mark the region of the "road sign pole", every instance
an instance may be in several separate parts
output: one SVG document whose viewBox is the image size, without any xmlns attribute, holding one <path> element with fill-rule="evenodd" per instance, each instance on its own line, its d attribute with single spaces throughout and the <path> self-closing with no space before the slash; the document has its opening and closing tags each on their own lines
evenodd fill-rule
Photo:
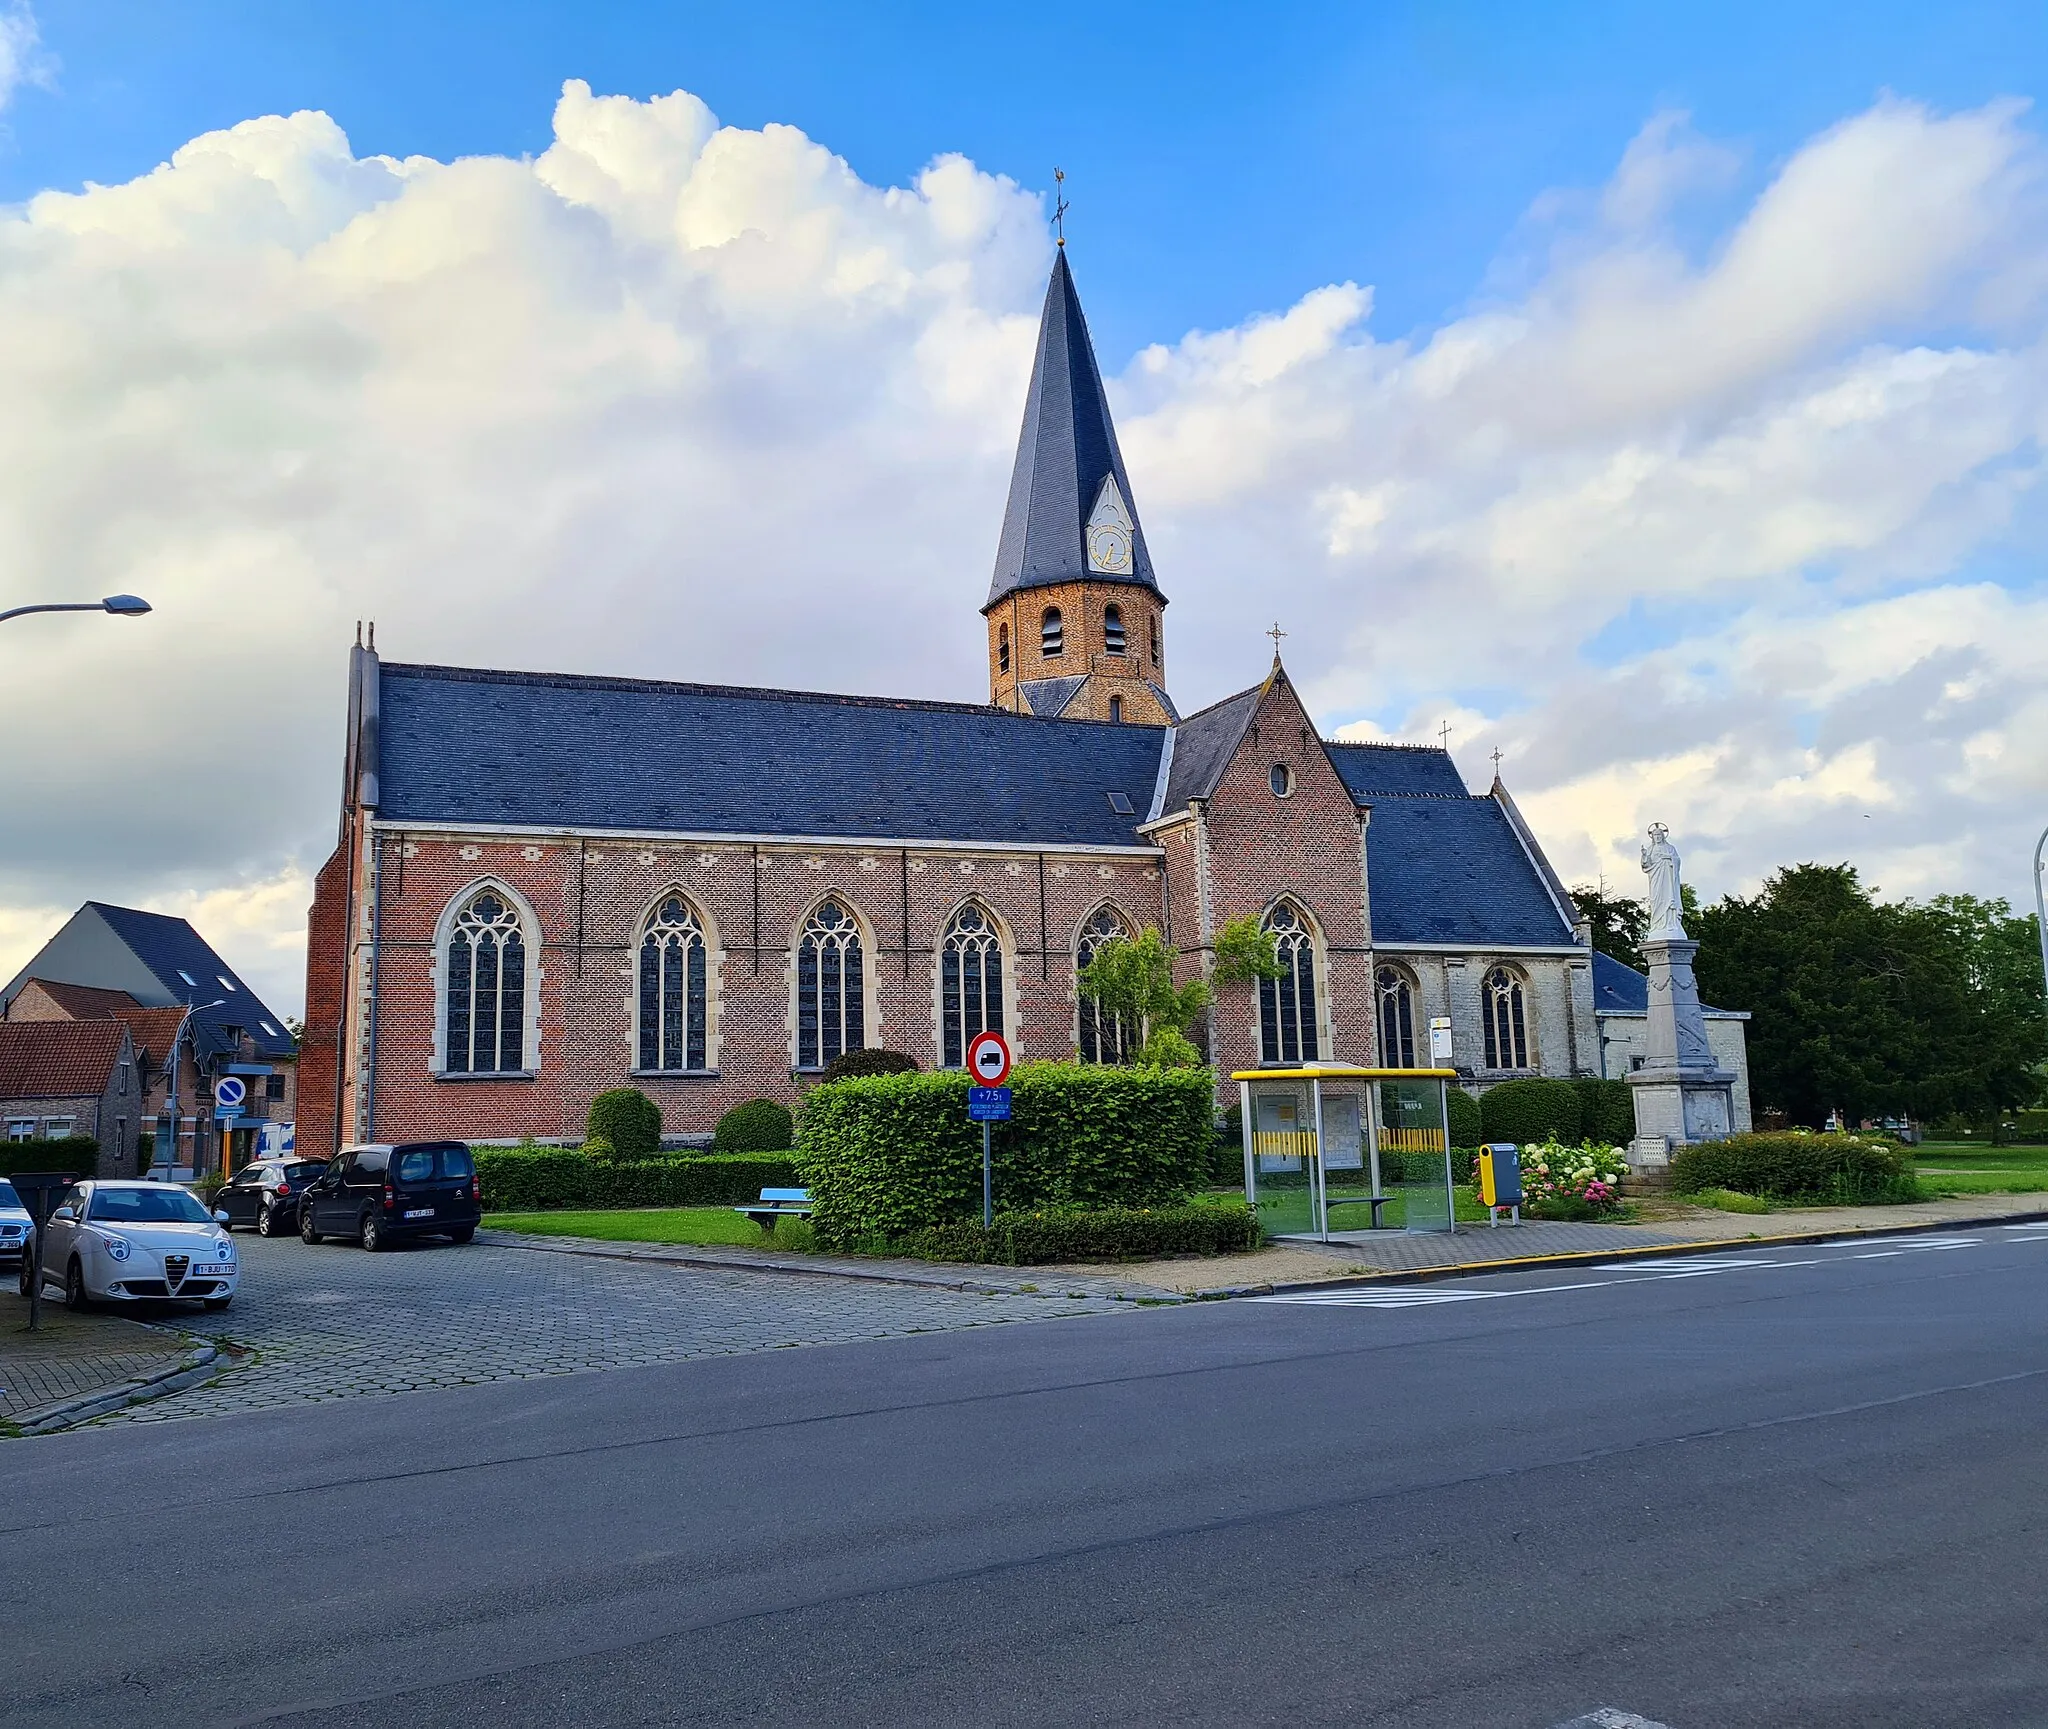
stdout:
<svg viewBox="0 0 2048 1729">
<path fill-rule="evenodd" d="M 982 1166 L 983 1188 L 983 1222 L 985 1230 L 992 1229 L 992 1172 L 991 1149 L 991 1125 L 986 1119 L 983 1123 L 983 1155 Z"/>
<path fill-rule="evenodd" d="M 40 1331 L 43 1273 L 43 1248 L 46 1231 L 43 1225 L 38 1225 L 33 1252 L 29 1297 L 28 1332 Z"/>
</svg>

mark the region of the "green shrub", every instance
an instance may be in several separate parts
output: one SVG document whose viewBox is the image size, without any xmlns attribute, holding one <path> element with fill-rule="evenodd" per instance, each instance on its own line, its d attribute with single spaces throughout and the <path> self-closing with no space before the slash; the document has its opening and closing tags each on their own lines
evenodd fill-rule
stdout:
<svg viewBox="0 0 2048 1729">
<path fill-rule="evenodd" d="M 1172 1069 L 1202 1067 L 1202 1055 L 1180 1030 L 1171 1026 L 1163 1026 L 1154 1029 L 1137 1056 L 1139 1066 Z"/>
<path fill-rule="evenodd" d="M 1574 1084 L 1565 1080 L 1530 1078 L 1505 1082 L 1486 1091 L 1480 1099 L 1483 1140 L 1488 1143 L 1512 1142 L 1518 1145 L 1539 1142 L 1578 1143 L 1581 1139 L 1581 1102 Z"/>
<path fill-rule="evenodd" d="M 821 1083 L 865 1076 L 918 1072 L 920 1066 L 914 1057 L 902 1052 L 878 1048 L 863 1048 L 844 1052 L 825 1067 L 820 1077 Z"/>
<path fill-rule="evenodd" d="M 996 1197 L 1008 1212 L 1162 1206 L 1179 1201 L 1208 1181 L 1216 1159 L 1213 1078 L 1207 1069 L 1152 1069 L 1065 1063 L 1020 1064 L 1012 1077 L 1013 1120 L 994 1127 L 992 1157 Z M 892 1238 L 980 1215 L 981 1132 L 966 1116 L 968 1075 L 952 1072 L 862 1078 L 815 1088 L 805 1099 L 797 1157 L 812 1195 L 820 1240 L 852 1243 L 873 1235 Z"/>
<path fill-rule="evenodd" d="M 791 1148 L 794 1140 L 792 1115 L 786 1107 L 775 1101 L 763 1098 L 749 1101 L 726 1112 L 714 1126 L 713 1149 L 722 1152 L 762 1152 L 785 1151 Z"/>
<path fill-rule="evenodd" d="M 609 1140 L 599 1136 L 593 1135 L 585 1141 L 579 1151 L 586 1159 L 611 1160 L 618 1156 L 617 1148 Z"/>
<path fill-rule="evenodd" d="M 0 1143 L 0 1176 L 8 1176 L 21 1171 L 61 1171 L 84 1177 L 94 1176 L 100 1152 L 99 1143 L 91 1136 L 71 1136 L 59 1138 Z"/>
<path fill-rule="evenodd" d="M 1693 1203 L 1727 1212 L 1750 1215 L 1766 1214 L 1771 1210 L 1769 1202 L 1759 1197 L 1724 1189 L 1711 1189 L 1684 1197 Z"/>
<path fill-rule="evenodd" d="M 1625 1147 L 1635 1136 L 1635 1123 L 1632 1090 L 1625 1081 L 1584 1078 L 1571 1083 L 1578 1094 L 1581 1108 L 1579 1132 L 1584 1140 Z"/>
<path fill-rule="evenodd" d="M 1900 1149 L 1865 1138 L 1842 1134 L 1765 1133 L 1750 1134 L 1680 1148 L 1672 1159 L 1672 1187 L 1682 1194 L 1722 1189 L 1773 1199 L 1864 1204 L 1918 1199 L 1918 1186 Z"/>
<path fill-rule="evenodd" d="M 640 1089 L 628 1087 L 602 1092 L 590 1102 L 587 1119 L 587 1141 L 608 1141 L 619 1159 L 636 1160 L 659 1156 L 662 1125 L 660 1107 Z"/>
<path fill-rule="evenodd" d="M 486 1211 L 515 1211 L 578 1207 L 734 1206 L 757 1200 L 762 1189 L 801 1185 L 790 1153 L 686 1156 L 640 1161 L 591 1158 L 578 1149 L 479 1147 L 473 1148 Z"/>
<path fill-rule="evenodd" d="M 1480 1102 L 1460 1086 L 1450 1085 L 1446 1090 L 1450 1139 L 1453 1148 L 1474 1148 L 1485 1140 Z"/>
<path fill-rule="evenodd" d="M 1176 1255 L 1214 1255 L 1244 1252 L 1260 1247 L 1264 1234 L 1253 1211 L 1241 1205 L 1174 1205 L 1158 1208 L 1102 1208 L 1081 1211 L 1007 1212 L 996 1214 L 992 1227 L 985 1229 L 977 1218 L 928 1227 L 891 1242 L 891 1250 L 928 1260 L 1013 1265 L 1116 1261 Z"/>
</svg>

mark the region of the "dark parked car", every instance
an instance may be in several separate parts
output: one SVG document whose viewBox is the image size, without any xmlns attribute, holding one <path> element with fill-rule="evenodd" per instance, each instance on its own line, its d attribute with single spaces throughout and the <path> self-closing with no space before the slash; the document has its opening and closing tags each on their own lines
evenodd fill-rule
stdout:
<svg viewBox="0 0 2048 1729">
<path fill-rule="evenodd" d="M 301 1239 L 310 1244 L 329 1236 L 353 1238 L 369 1251 L 381 1250 L 404 1238 L 443 1234 L 457 1243 L 469 1243 L 480 1220 L 480 1186 L 469 1147 L 458 1140 L 389 1144 L 346 1148 L 302 1195 L 299 1216 Z"/>
<path fill-rule="evenodd" d="M 295 1228 L 302 1194 L 327 1168 L 321 1161 L 265 1160 L 247 1166 L 215 1195 L 214 1215 L 230 1230 L 240 1225 L 268 1238 Z"/>
</svg>

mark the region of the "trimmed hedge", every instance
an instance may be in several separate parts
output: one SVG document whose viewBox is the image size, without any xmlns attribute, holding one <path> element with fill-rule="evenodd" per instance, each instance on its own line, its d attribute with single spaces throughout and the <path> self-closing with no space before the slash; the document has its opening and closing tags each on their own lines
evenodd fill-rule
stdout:
<svg viewBox="0 0 2048 1729">
<path fill-rule="evenodd" d="M 992 1154 L 995 1194 L 1007 1212 L 1165 1207 L 1207 1183 L 1215 1161 L 1214 1080 L 1207 1069 L 1147 1069 L 1066 1063 L 1028 1063 L 1012 1076 L 1013 1120 L 995 1126 Z M 982 1132 L 967 1116 L 968 1074 L 949 1071 L 852 1079 L 818 1087 L 805 1098 L 797 1155 L 814 1207 L 813 1222 L 822 1241 L 848 1243 L 875 1236 L 893 1239 L 980 1215 Z"/>
<path fill-rule="evenodd" d="M 1625 1081 L 1584 1078 L 1570 1083 L 1578 1093 L 1581 1108 L 1580 1139 L 1610 1146 L 1626 1146 L 1636 1135 L 1632 1090 Z"/>
<path fill-rule="evenodd" d="M 748 1101 L 726 1112 L 714 1126 L 713 1147 L 717 1152 L 746 1153 L 786 1151 L 794 1145 L 794 1126 L 791 1113 L 786 1107 L 772 1100 L 763 1098 Z"/>
<path fill-rule="evenodd" d="M 918 1072 L 920 1067 L 915 1058 L 905 1053 L 881 1048 L 864 1048 L 844 1052 L 824 1068 L 820 1077 L 822 1083 L 865 1076 Z"/>
<path fill-rule="evenodd" d="M 10 1176 L 19 1171 L 65 1171 L 83 1178 L 94 1175 L 100 1154 L 99 1143 L 90 1135 L 0 1143 L 0 1176 Z"/>
<path fill-rule="evenodd" d="M 1716 1189 L 1775 1199 L 1835 1201 L 1854 1204 L 1906 1201 L 1918 1198 L 1918 1185 L 1901 1150 L 1892 1145 L 1844 1134 L 1755 1133 L 1679 1148 L 1672 1160 L 1673 1188 L 1682 1194 Z"/>
<path fill-rule="evenodd" d="M 1580 1095 L 1572 1082 L 1566 1080 L 1530 1078 L 1504 1082 L 1486 1091 L 1479 1100 L 1484 1143 L 1510 1142 L 1517 1144 L 1551 1141 L 1575 1145 L 1582 1139 Z"/>
<path fill-rule="evenodd" d="M 1460 1086 L 1453 1084 L 1446 1088 L 1446 1097 L 1451 1144 L 1453 1148 L 1474 1148 L 1485 1140 L 1480 1102 Z"/>
<path fill-rule="evenodd" d="M 587 1141 L 610 1143 L 611 1156 L 630 1161 L 659 1157 L 662 1120 L 659 1106 L 640 1089 L 628 1087 L 602 1092 L 592 1100 L 587 1114 Z"/>
<path fill-rule="evenodd" d="M 1250 1208 L 1176 1205 L 1159 1208 L 1102 1208 L 1078 1212 L 998 1213 L 986 1230 L 978 1220 L 959 1220 L 914 1232 L 889 1244 L 890 1250 L 927 1260 L 1005 1265 L 1026 1265 L 1116 1261 L 1178 1255 L 1216 1255 L 1251 1251 L 1263 1243 L 1263 1231 Z"/>
<path fill-rule="evenodd" d="M 580 1207 L 734 1206 L 757 1200 L 762 1188 L 799 1186 L 800 1180 L 790 1153 L 697 1156 L 634 1161 L 591 1158 L 579 1149 L 477 1147 L 473 1148 L 486 1211 L 517 1211 Z"/>
</svg>

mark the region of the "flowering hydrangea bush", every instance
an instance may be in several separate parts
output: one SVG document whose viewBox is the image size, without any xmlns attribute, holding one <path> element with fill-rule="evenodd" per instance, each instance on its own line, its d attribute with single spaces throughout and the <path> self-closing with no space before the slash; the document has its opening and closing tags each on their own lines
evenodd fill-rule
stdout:
<svg viewBox="0 0 2048 1729">
<path fill-rule="evenodd" d="M 1531 1217 L 1562 1219 L 1594 1219 L 1614 1214 L 1620 1206 L 1620 1188 L 1627 1170 L 1623 1148 L 1588 1142 L 1575 1147 L 1553 1142 L 1527 1143 L 1519 1149 L 1524 1212 Z"/>
</svg>

